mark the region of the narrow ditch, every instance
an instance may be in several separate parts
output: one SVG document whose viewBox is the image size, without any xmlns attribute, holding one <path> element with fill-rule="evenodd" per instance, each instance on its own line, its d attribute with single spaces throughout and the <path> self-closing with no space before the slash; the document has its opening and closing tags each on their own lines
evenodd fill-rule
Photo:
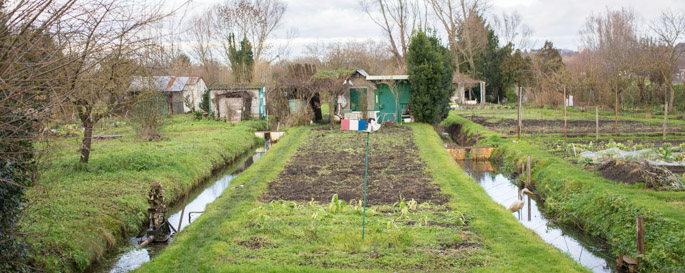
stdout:
<svg viewBox="0 0 685 273">
<path fill-rule="evenodd" d="M 231 187 L 231 182 L 237 175 L 245 170 L 249 167 L 256 161 L 261 158 L 270 147 L 270 143 L 266 142 L 264 147 L 260 147 L 244 155 L 234 163 L 227 166 L 206 182 L 190 191 L 186 203 L 182 201 L 172 204 L 169 208 L 168 221 L 179 231 L 185 228 L 201 215 L 201 212 L 205 210 L 206 206 L 218 198 L 225 190 L 230 190 L 241 185 L 235 185 Z M 137 247 L 139 243 L 145 237 L 130 237 L 128 242 L 109 255 L 97 265 L 92 268 L 88 272 L 99 272 L 122 273 L 131 271 L 141 266 L 162 251 L 167 245 L 173 241 L 173 237 L 166 243 L 151 244 L 142 248 Z M 180 227 L 178 222 L 182 220 Z M 189 212 L 194 212 L 190 215 L 189 219 Z M 180 215 L 184 212 L 183 216 Z"/>
<path fill-rule="evenodd" d="M 546 213 L 544 206 L 544 202 L 539 195 L 533 195 L 528 204 L 524 197 L 525 204 L 521 210 L 512 213 L 522 225 L 538 234 L 544 241 L 569 255 L 580 264 L 595 272 L 617 272 L 616 259 L 611 253 L 607 246 L 603 245 L 601 241 L 572 226 L 556 224 Z M 520 189 L 516 180 L 500 171 L 498 167 L 487 160 L 472 160 L 467 152 L 464 159 L 455 159 L 465 172 L 479 184 L 493 200 L 506 208 L 519 199 Z M 453 149 L 467 145 L 473 145 L 478 141 L 468 137 L 457 126 L 447 129 L 438 131 L 443 139 L 446 148 Z"/>
</svg>

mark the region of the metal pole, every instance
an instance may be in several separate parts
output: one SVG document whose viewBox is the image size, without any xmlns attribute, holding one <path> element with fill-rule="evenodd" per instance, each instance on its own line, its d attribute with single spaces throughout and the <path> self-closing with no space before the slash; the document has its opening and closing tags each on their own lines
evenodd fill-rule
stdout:
<svg viewBox="0 0 685 273">
<path fill-rule="evenodd" d="M 367 186 L 368 168 L 368 164 L 369 144 L 369 140 L 370 132 L 367 132 L 366 154 L 365 172 L 364 179 L 364 192 L 363 213 L 363 219 L 362 236 L 362 240 L 364 240 L 365 236 L 365 220 L 367 201 Z"/>
</svg>

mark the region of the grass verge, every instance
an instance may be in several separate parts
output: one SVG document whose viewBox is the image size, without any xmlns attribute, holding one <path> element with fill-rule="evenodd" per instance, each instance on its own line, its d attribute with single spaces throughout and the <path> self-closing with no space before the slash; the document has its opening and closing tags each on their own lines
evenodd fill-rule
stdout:
<svg viewBox="0 0 685 273">
<path fill-rule="evenodd" d="M 252 131 L 263 126 L 263 122 L 251 121 L 234 125 L 211 121 L 194 121 L 188 114 L 170 117 L 163 133 L 167 140 L 151 142 L 138 141 L 134 135 L 110 140 L 98 140 L 93 144 L 90 163 L 86 165 L 78 163 L 79 158 L 78 147 L 80 139 L 73 138 L 59 139 L 50 145 L 56 152 L 48 157 L 48 163 L 37 184 L 28 191 L 26 196 L 29 202 L 20 224 L 30 246 L 33 265 L 48 272 L 65 272 L 82 271 L 103 256 L 107 250 L 114 247 L 129 234 L 137 233 L 146 217 L 148 184 L 155 181 L 161 182 L 166 192 L 166 200 L 170 203 L 178 199 L 185 192 L 211 176 L 213 170 L 220 168 L 248 151 L 259 142 Z"/>
<path fill-rule="evenodd" d="M 501 138 L 496 134 L 451 112 L 441 125 L 447 127 L 457 124 L 461 129 L 461 134 L 480 138 L 480 144 L 496 146 L 493 156 L 506 168 L 510 171 L 520 170 L 529 154 L 532 158 L 532 179 L 534 188 L 545 198 L 545 206 L 560 222 L 575 225 L 593 235 L 601 238 L 611 245 L 614 254 L 622 253 L 636 258 L 635 217 L 643 214 L 645 221 L 646 254 L 641 257 L 644 262 L 642 269 L 650 271 L 682 271 L 685 265 L 685 209 L 680 205 L 685 197 L 685 192 L 661 192 L 638 189 L 629 185 L 614 183 L 587 171 L 547 152 L 543 149 L 524 140 L 518 141 Z"/>
</svg>

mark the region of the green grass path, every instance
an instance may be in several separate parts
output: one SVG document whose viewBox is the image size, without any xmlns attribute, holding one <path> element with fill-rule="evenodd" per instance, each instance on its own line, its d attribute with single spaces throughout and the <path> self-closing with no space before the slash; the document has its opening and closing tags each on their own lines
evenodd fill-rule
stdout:
<svg viewBox="0 0 685 273">
<path fill-rule="evenodd" d="M 491 200 L 485 191 L 462 170 L 446 151 L 440 138 L 431 126 L 424 124 L 412 124 L 417 142 L 422 156 L 429 167 L 429 171 L 444 191 L 452 196 L 454 206 L 472 217 L 470 225 L 475 231 L 485 239 L 485 244 L 488 245 L 493 257 L 488 265 L 474 271 L 485 272 L 587 272 L 588 270 L 575 262 L 567 255 L 552 246 L 545 243 L 535 232 L 524 227 L 505 208 Z"/>
</svg>

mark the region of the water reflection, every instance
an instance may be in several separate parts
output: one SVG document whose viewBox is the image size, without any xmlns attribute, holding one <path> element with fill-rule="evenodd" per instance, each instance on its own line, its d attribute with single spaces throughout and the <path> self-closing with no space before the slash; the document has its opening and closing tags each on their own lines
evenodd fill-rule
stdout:
<svg viewBox="0 0 685 273">
<path fill-rule="evenodd" d="M 228 174 L 222 176 L 213 182 L 206 185 L 206 187 L 194 190 L 188 196 L 191 201 L 186 204 L 179 204 L 170 208 L 169 211 L 174 213 L 168 217 L 169 222 L 180 231 L 191 223 L 201 215 L 199 214 L 193 214 L 190 220 L 188 216 L 188 212 L 199 212 L 204 211 L 207 205 L 215 200 L 226 190 L 230 188 L 231 182 L 237 175 L 245 170 L 264 155 L 270 147 L 270 143 L 266 142 L 264 147 L 258 148 L 252 156 L 247 158 L 235 169 L 231 168 Z M 136 246 L 139 239 L 134 237 L 129 240 L 129 243 L 119 249 L 120 255 L 111 260 L 102 262 L 100 268 L 96 268 L 92 271 L 99 272 L 122 273 L 131 271 L 141 266 L 147 262 L 164 248 L 167 244 L 152 244 L 144 248 L 138 249 Z M 180 228 L 178 227 L 183 209 L 185 211 Z M 240 187 L 240 185 L 234 185 L 232 188 Z"/>
<path fill-rule="evenodd" d="M 539 209 L 537 200 L 531 198 L 530 219 L 528 217 L 528 203 L 521 211 L 513 213 L 520 223 L 537 233 L 546 242 L 567 253 L 574 259 L 594 272 L 615 272 L 615 260 L 607 250 L 602 248 L 600 242 L 586 236 L 571 227 L 559 226 L 550 222 Z M 468 160 L 459 163 L 464 170 L 482 187 L 495 202 L 507 207 L 517 200 L 519 188 L 507 177 L 496 172 L 490 162 L 484 161 L 473 162 Z"/>
</svg>

